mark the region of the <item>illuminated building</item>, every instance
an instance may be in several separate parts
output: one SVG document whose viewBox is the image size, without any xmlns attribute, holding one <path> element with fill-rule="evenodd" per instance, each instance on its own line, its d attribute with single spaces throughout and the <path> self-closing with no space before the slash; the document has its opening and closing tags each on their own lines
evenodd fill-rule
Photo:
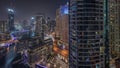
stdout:
<svg viewBox="0 0 120 68">
<path fill-rule="evenodd" d="M 14 13 L 15 13 L 13 9 L 8 9 L 8 32 L 10 32 L 14 30 Z"/>
<path fill-rule="evenodd" d="M 56 31 L 56 36 L 60 37 L 60 40 L 66 45 L 68 45 L 68 41 L 69 33 L 68 34 L 69 30 L 69 25 L 68 27 L 69 23 L 68 20 L 69 22 L 68 15 L 68 4 L 67 4 L 63 6 L 61 6 L 58 10 L 57 8 L 56 15 L 56 28 L 55 33 Z"/>
<path fill-rule="evenodd" d="M 61 7 L 61 15 L 62 13 L 61 18 L 62 29 L 61 36 L 61 41 L 62 41 L 66 44 L 63 44 L 68 46 L 68 42 L 69 38 L 68 40 L 69 35 L 68 31 L 69 33 L 69 26 L 67 25 L 69 25 L 68 12 L 68 4 L 64 5 L 66 6 Z"/>
<path fill-rule="evenodd" d="M 60 15 L 61 15 L 60 12 L 60 8 L 56 10 L 56 25 L 55 32 L 56 36 L 60 37 L 61 27 L 62 29 L 61 25 L 61 23 L 60 20 L 61 22 Z"/>
<path fill-rule="evenodd" d="M 31 17 L 30 22 L 30 28 L 31 26 L 30 30 L 32 34 L 31 35 L 31 36 L 35 36 L 35 17 Z"/>
<path fill-rule="evenodd" d="M 109 11 L 110 15 L 110 18 L 109 21 L 110 19 L 109 24 L 109 37 L 110 41 L 109 39 L 110 44 L 109 42 L 110 46 L 110 50 L 111 54 L 115 56 L 120 57 L 120 22 L 119 24 L 120 20 L 119 18 L 120 16 L 120 4 L 119 6 L 120 2 L 119 0 L 110 0 L 110 4 L 109 7 L 110 7 Z"/>
<path fill-rule="evenodd" d="M 68 57 L 69 53 L 69 50 L 65 48 L 69 47 L 68 46 L 68 44 L 69 38 L 68 40 L 69 34 L 69 22 L 68 9 L 68 2 L 67 4 L 62 6 L 58 9 L 56 11 L 56 26 L 55 31 L 56 37 L 59 37 L 61 39 L 57 41 L 59 41 L 59 44 L 55 44 L 58 46 L 54 46 L 53 49 L 55 52 L 56 54 L 57 52 L 58 58 L 59 58 L 66 63 L 67 67 L 68 65 L 68 59 L 69 55 Z"/>
<path fill-rule="evenodd" d="M 3 20 L 1 20 L 0 23 L 0 33 L 4 33 L 7 32 L 7 21 Z"/>
<path fill-rule="evenodd" d="M 104 38 L 104 3 L 107 3 L 103 1 L 105 0 L 70 0 L 70 9 L 69 13 L 70 17 L 69 26 L 69 67 L 72 68 L 105 68 L 105 56 L 104 49 L 105 51 Z"/>
<path fill-rule="evenodd" d="M 0 43 L 3 42 L 5 42 L 11 39 L 10 35 L 6 33 L 0 33 Z"/>
<path fill-rule="evenodd" d="M 10 39 L 10 35 L 7 33 L 8 29 L 8 22 L 5 20 L 0 20 L 0 42 L 2 42 Z"/>
</svg>

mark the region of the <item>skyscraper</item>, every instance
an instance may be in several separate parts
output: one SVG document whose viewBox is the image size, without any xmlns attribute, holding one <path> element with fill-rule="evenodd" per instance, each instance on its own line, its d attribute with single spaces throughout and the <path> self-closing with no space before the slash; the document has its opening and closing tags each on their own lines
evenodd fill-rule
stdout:
<svg viewBox="0 0 120 68">
<path fill-rule="evenodd" d="M 60 31 L 61 33 L 61 27 L 62 29 L 61 25 L 61 21 L 60 16 L 61 15 L 60 12 L 60 8 L 56 10 L 56 26 L 55 30 L 56 36 L 60 37 L 61 36 Z"/>
<path fill-rule="evenodd" d="M 68 45 L 68 42 L 69 38 L 68 40 L 69 34 L 69 30 L 68 26 L 69 28 L 68 24 L 69 26 L 69 21 L 68 8 L 68 3 L 62 6 L 58 9 L 57 8 L 56 15 L 56 31 L 55 31 L 57 36 L 59 36 L 61 41 L 64 43 L 66 44 L 64 45 Z"/>
<path fill-rule="evenodd" d="M 105 68 L 105 56 L 104 49 L 105 51 L 104 36 L 104 0 L 70 0 L 70 5 L 68 6 L 70 6 L 69 10 L 70 14 L 69 29 L 69 60 L 70 64 L 69 64 L 70 66 L 68 67 L 73 68 Z"/>
<path fill-rule="evenodd" d="M 34 25 L 36 25 L 35 30 L 35 35 L 41 37 L 42 40 L 44 40 L 44 28 L 45 22 L 45 18 L 44 14 L 40 13 L 38 13 L 35 17 L 36 24 Z"/>
<path fill-rule="evenodd" d="M 10 32 L 14 30 L 14 10 L 12 9 L 8 9 L 8 32 Z"/>
<path fill-rule="evenodd" d="M 33 17 L 32 16 L 30 24 L 31 28 L 30 30 L 31 32 L 31 36 L 35 36 L 35 18 Z"/>
<path fill-rule="evenodd" d="M 118 57 L 120 57 L 120 7 L 119 3 L 120 5 L 120 0 L 110 0 L 110 4 L 109 5 L 110 9 L 109 10 L 110 17 L 109 21 L 110 19 L 109 26 L 109 40 L 110 38 L 109 43 L 110 41 L 109 45 L 110 43 L 111 54 L 115 56 L 116 55 Z"/>
<path fill-rule="evenodd" d="M 69 28 L 68 24 L 69 26 L 69 21 L 68 8 L 68 2 L 67 4 L 61 7 L 61 26 L 62 24 L 61 32 L 62 30 L 61 35 L 61 41 L 65 43 L 66 44 L 63 44 L 68 46 L 68 44 L 69 38 L 68 40 L 69 34 Z"/>
</svg>

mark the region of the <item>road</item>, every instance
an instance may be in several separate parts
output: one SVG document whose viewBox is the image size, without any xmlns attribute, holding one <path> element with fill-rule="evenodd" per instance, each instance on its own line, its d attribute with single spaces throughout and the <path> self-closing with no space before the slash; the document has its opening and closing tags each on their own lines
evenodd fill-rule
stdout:
<svg viewBox="0 0 120 68">
<path fill-rule="evenodd" d="M 57 60 L 56 61 L 57 63 L 55 64 L 60 64 L 60 68 L 69 68 L 68 65 L 69 64 L 67 64 L 60 59 L 61 58 L 56 57 Z"/>
</svg>

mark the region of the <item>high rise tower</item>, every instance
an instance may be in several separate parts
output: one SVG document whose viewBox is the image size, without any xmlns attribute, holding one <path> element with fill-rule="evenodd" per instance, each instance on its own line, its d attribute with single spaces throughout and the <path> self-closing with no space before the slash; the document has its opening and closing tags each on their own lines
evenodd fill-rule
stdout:
<svg viewBox="0 0 120 68">
<path fill-rule="evenodd" d="M 110 7 L 109 11 L 110 17 L 109 22 L 110 20 L 109 25 L 110 25 L 109 28 L 109 37 L 110 41 L 109 39 L 110 44 L 109 42 L 111 50 L 111 54 L 116 56 L 119 57 L 120 57 L 120 0 L 110 0 L 110 2 L 109 7 Z"/>
<path fill-rule="evenodd" d="M 10 32 L 14 30 L 14 16 L 15 10 L 14 12 L 15 6 L 15 2 L 16 1 L 12 0 L 10 2 L 10 8 L 8 8 L 8 32 Z"/>
<path fill-rule="evenodd" d="M 10 32 L 14 30 L 14 10 L 12 9 L 8 9 L 8 32 Z"/>
<path fill-rule="evenodd" d="M 44 28 L 45 22 L 45 18 L 44 14 L 40 13 L 38 13 L 35 17 L 36 24 L 35 31 L 35 35 L 41 37 L 42 39 L 43 41 L 44 39 Z"/>
<path fill-rule="evenodd" d="M 68 67 L 73 68 L 105 68 L 105 51 L 104 53 L 105 49 L 104 36 L 104 21 L 105 23 L 104 18 L 104 0 L 70 0 L 69 10 L 70 16 L 69 21 L 70 19 L 69 24 L 69 60 L 70 64 L 69 64 L 70 66 Z"/>
<path fill-rule="evenodd" d="M 59 36 L 61 41 L 63 42 L 61 43 L 66 43 L 64 44 L 68 45 L 68 39 L 69 35 L 68 34 L 69 30 L 68 26 L 69 28 L 68 24 L 69 26 L 69 21 L 68 8 L 68 4 L 66 4 L 62 6 L 58 9 L 57 8 L 56 15 L 56 28 L 55 33 L 56 31 L 56 36 Z"/>
</svg>

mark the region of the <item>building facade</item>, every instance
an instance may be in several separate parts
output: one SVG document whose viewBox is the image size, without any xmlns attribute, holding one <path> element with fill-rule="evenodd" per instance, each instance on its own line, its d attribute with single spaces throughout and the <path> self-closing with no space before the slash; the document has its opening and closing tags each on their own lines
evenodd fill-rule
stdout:
<svg viewBox="0 0 120 68">
<path fill-rule="evenodd" d="M 57 8 L 56 15 L 56 29 L 55 33 L 56 31 L 56 36 L 60 37 L 60 40 L 67 45 L 68 45 L 68 41 L 69 33 L 68 34 L 69 30 L 69 26 L 67 25 L 69 25 L 69 21 L 68 10 L 68 4 L 67 4 L 63 6 L 61 6 L 58 10 Z"/>
<path fill-rule="evenodd" d="M 120 57 L 120 22 L 119 24 L 120 20 L 120 1 L 118 0 L 110 0 L 109 9 L 109 15 L 110 13 L 109 17 L 110 15 L 109 20 L 109 40 L 110 38 L 109 42 L 111 43 L 109 43 L 110 47 L 110 51 L 111 55 L 116 55 L 114 56 Z"/>
<path fill-rule="evenodd" d="M 60 20 L 61 22 L 60 15 L 60 8 L 56 10 L 56 26 L 55 30 L 56 36 L 59 36 L 60 37 L 61 28 L 61 24 Z"/>
<path fill-rule="evenodd" d="M 70 14 L 69 23 L 69 63 L 70 61 L 69 66 L 71 68 L 105 68 L 105 55 L 104 51 L 105 47 L 104 42 L 104 35 L 103 37 L 104 33 L 104 0 L 70 0 L 70 4 L 69 7 L 70 5 L 69 13 L 70 11 L 69 16 Z"/>
<path fill-rule="evenodd" d="M 7 21 L 3 20 L 1 20 L 0 23 L 0 32 L 2 33 L 7 32 Z"/>
<path fill-rule="evenodd" d="M 56 10 L 56 26 L 55 33 L 57 38 L 58 36 L 59 39 L 56 38 L 55 42 L 56 41 L 57 42 L 55 47 L 54 45 L 53 47 L 53 51 L 58 54 L 57 55 L 58 60 L 57 61 L 58 63 L 61 62 L 60 64 L 63 64 L 63 68 L 68 68 L 69 66 L 68 67 L 69 62 L 68 64 L 69 51 L 68 47 L 70 47 L 68 45 L 69 41 L 68 43 L 69 39 L 68 40 L 69 36 L 69 19 L 68 10 L 68 6 L 69 4 L 68 3 L 62 6 L 60 6 L 60 8 Z"/>
<path fill-rule="evenodd" d="M 44 38 L 44 28 L 45 22 L 45 18 L 44 14 L 38 13 L 35 17 L 36 24 L 35 25 L 35 36 L 40 36 L 43 40 Z"/>
</svg>

